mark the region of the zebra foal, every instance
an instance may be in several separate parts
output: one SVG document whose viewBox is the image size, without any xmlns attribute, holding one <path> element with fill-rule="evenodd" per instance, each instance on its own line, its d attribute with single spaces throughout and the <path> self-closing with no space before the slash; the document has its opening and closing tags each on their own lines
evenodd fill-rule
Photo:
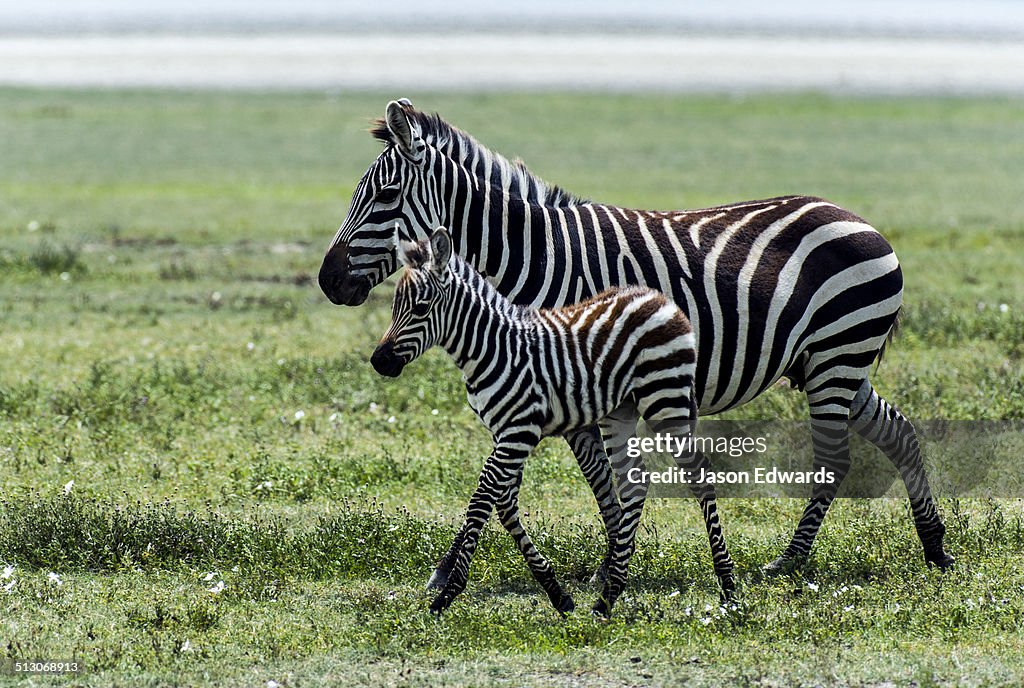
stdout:
<svg viewBox="0 0 1024 688">
<path fill-rule="evenodd" d="M 574 608 L 573 600 L 560 586 L 549 563 L 536 549 L 519 519 L 518 498 L 525 459 L 544 436 L 565 436 L 599 502 L 608 534 L 607 577 L 593 611 L 606 616 L 623 589 L 647 486 L 640 482 L 618 487 L 630 509 L 621 508 L 614 494 L 610 464 L 595 423 L 615 415 L 644 418 L 654 429 L 683 435 L 691 432 L 697 417 L 694 378 L 696 359 L 694 336 L 684 312 L 658 291 L 641 287 L 608 290 L 582 303 L 548 310 L 514 306 L 454 251 L 450 235 L 440 227 L 429 238 L 418 243 L 398 242 L 399 260 L 407 267 L 396 288 L 391 324 L 370 359 L 377 373 L 397 377 L 406 365 L 435 345 L 442 345 L 463 372 L 470 405 L 493 435 L 494 445 L 469 504 L 464 524 L 432 577 L 430 586 L 442 588 L 429 609 L 442 612 L 466 586 L 470 562 L 483 527 L 494 509 L 523 554 L 532 573 L 557 610 L 565 614 Z M 702 505 L 715 572 L 726 595 L 734 588 L 733 567 L 718 520 L 713 485 L 693 484 L 693 491 Z M 703 476 L 704 456 L 693 453 L 679 457 L 683 468 Z"/>
</svg>

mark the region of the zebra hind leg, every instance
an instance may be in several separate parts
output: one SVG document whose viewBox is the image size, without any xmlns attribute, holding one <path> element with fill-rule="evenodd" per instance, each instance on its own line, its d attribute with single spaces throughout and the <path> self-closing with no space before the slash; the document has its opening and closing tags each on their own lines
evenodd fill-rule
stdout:
<svg viewBox="0 0 1024 688">
<path fill-rule="evenodd" d="M 717 494 L 713 483 L 690 483 L 691 490 L 700 504 L 711 550 L 713 567 L 721 588 L 723 602 L 731 599 L 736 589 L 735 567 L 727 548 L 726 542 L 717 511 Z M 711 471 L 710 463 L 704 453 L 696 452 L 680 459 L 680 467 L 687 471 L 689 475 L 702 475 Z"/>
<path fill-rule="evenodd" d="M 907 489 L 916 529 L 923 547 L 925 560 L 929 566 L 934 565 L 943 571 L 954 565 L 954 557 L 945 552 L 943 542 L 945 527 L 937 509 L 924 468 L 919 444 L 915 428 L 899 410 L 877 394 L 869 381 L 865 378 L 856 397 L 850 421 L 851 428 L 882 451 L 889 460 L 896 466 Z"/>
<path fill-rule="evenodd" d="M 596 499 L 605 528 L 607 539 L 607 550 L 600 567 L 591 580 L 592 584 L 599 580 L 602 585 L 607 579 L 608 565 L 615 552 L 614 544 L 617 539 L 622 519 L 622 510 L 615 489 L 610 461 L 605 449 L 601 434 L 596 426 L 589 426 L 565 436 Z"/>
<path fill-rule="evenodd" d="M 821 467 L 834 473 L 833 483 L 814 485 L 812 496 L 806 507 L 790 543 L 781 556 L 764 567 L 763 572 L 770 574 L 783 573 L 798 567 L 805 561 L 822 523 L 850 467 L 849 432 L 848 421 L 850 407 L 858 385 L 845 378 L 834 378 L 828 372 L 813 376 L 808 382 L 807 394 L 810 407 L 812 444 L 814 457 L 813 469 L 816 473 Z"/>
<path fill-rule="evenodd" d="M 735 591 L 736 585 L 733 562 L 727 548 L 725 538 L 717 511 L 717 495 L 714 483 L 706 482 L 701 483 L 693 482 L 690 486 L 691 492 L 700 504 L 710 546 L 714 571 L 719 581 L 723 601 L 730 599 Z M 698 414 L 696 402 L 691 392 L 676 404 L 667 403 L 663 397 L 656 397 L 653 406 L 640 409 L 645 420 L 657 435 L 667 434 L 682 439 L 692 437 L 696 427 Z M 705 455 L 689 446 L 688 450 L 675 457 L 677 465 L 689 476 L 707 475 L 711 470 L 710 463 Z M 692 384 L 687 382 L 682 385 L 683 390 L 692 390 Z"/>
<path fill-rule="evenodd" d="M 624 588 L 627 576 L 628 563 L 635 549 L 635 536 L 646 500 L 647 488 L 645 483 L 632 483 L 625 478 L 629 470 L 638 463 L 639 459 L 630 458 L 627 451 L 629 439 L 635 436 L 639 413 L 635 405 L 627 402 L 600 421 L 600 427 L 608 457 L 615 476 L 616 495 L 621 506 L 620 524 L 616 537 L 610 540 L 608 557 L 603 565 L 606 574 L 600 595 L 592 610 L 595 615 L 607 618 L 614 603 Z"/>
</svg>

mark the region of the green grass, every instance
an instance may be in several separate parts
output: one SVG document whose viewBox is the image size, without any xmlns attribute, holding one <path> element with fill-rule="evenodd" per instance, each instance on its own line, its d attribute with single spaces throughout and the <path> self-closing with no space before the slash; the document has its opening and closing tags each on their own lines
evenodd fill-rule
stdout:
<svg viewBox="0 0 1024 688">
<path fill-rule="evenodd" d="M 743 583 L 736 608 L 720 609 L 697 505 L 671 500 L 651 503 L 627 593 L 608 623 L 583 614 L 596 593 L 586 582 L 600 557 L 602 534 L 593 500 L 562 442 L 546 441 L 527 465 L 523 499 L 529 525 L 582 609 L 564 621 L 551 610 L 504 533 L 488 530 L 474 563 L 469 590 L 441 620 L 429 617 L 423 584 L 458 523 L 490 440 L 465 405 L 459 373 L 435 351 L 393 381 L 376 377 L 366 360 L 389 318 L 390 290 L 382 288 L 360 309 L 333 308 L 314 285 L 322 253 L 343 215 L 353 186 L 379 148 L 364 131 L 394 94 L 248 94 L 0 90 L 0 360 L 0 564 L 15 567 L 0 583 L 0 658 L 81 658 L 81 684 L 311 685 L 327 680 L 384 685 L 884 685 L 1017 685 L 1023 676 L 1024 510 L 1019 499 L 942 499 L 957 569 L 946 576 L 926 569 L 902 500 L 842 500 L 833 508 L 804 571 L 764 581 L 755 572 L 783 548 L 802 510 L 802 500 L 726 500 L 719 506 Z M 637 207 L 689 207 L 787 193 L 823 195 L 863 215 L 892 239 L 906 275 L 906 324 L 875 377 L 877 387 L 918 419 L 1024 419 L 1024 200 L 1024 102 L 1010 100 L 848 99 L 810 95 L 761 97 L 411 94 L 416 105 L 436 111 L 508 156 L 521 156 L 542 176 L 584 196 Z M 733 417 L 801 419 L 803 397 L 778 386 Z"/>
</svg>

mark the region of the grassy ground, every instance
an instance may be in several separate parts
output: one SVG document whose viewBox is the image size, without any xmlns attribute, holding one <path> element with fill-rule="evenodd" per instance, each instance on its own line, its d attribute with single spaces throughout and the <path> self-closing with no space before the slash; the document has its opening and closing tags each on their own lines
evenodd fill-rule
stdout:
<svg viewBox="0 0 1024 688">
<path fill-rule="evenodd" d="M 376 685 L 787 685 L 1017 685 L 1024 675 L 1023 514 L 1019 499 L 942 500 L 958 568 L 947 576 L 925 569 L 905 504 L 895 500 L 842 500 L 831 514 L 803 572 L 763 581 L 754 572 L 783 548 L 803 506 L 800 500 L 727 500 L 720 509 L 744 583 L 736 608 L 720 609 L 696 505 L 664 500 L 651 506 L 627 594 L 608 623 L 580 611 L 563 621 L 548 607 L 503 533 L 487 533 L 474 564 L 470 589 L 441 620 L 429 617 L 422 585 L 459 519 L 490 441 L 466 407 L 458 371 L 435 351 L 395 381 L 376 378 L 366 360 L 388 319 L 389 291 L 381 288 L 360 310 L 331 307 L 314 284 L 315 271 L 357 179 L 379 148 L 363 130 L 395 95 L 257 95 L 0 91 L 0 440 L 0 657 L 82 660 L 82 684 L 312 685 L 327 679 Z M 854 100 L 807 96 L 759 98 L 413 95 L 413 99 L 576 193 L 640 208 L 686 207 L 794 192 L 823 195 L 866 216 L 893 241 L 907 279 L 907 325 L 876 376 L 877 387 L 917 418 L 1012 419 L 1024 418 L 1024 202 L 1024 103 L 998 100 Z M 596 594 L 585 582 L 598 561 L 602 536 L 593 501 L 562 444 L 549 440 L 528 464 L 523 498 L 530 526 L 583 608 Z M 802 418 L 803 398 L 780 386 L 734 416 Z"/>
</svg>

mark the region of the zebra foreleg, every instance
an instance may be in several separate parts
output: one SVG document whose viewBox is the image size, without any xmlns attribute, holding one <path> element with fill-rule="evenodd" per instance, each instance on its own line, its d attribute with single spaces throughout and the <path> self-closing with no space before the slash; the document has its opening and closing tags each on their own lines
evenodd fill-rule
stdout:
<svg viewBox="0 0 1024 688">
<path fill-rule="evenodd" d="M 465 520 L 448 555 L 449 562 L 441 562 L 449 571 L 445 584 L 430 606 L 431 613 L 439 613 L 448 608 L 456 596 L 465 590 L 470 564 L 482 530 L 499 499 L 506 494 L 521 474 L 525 458 L 539 440 L 539 435 L 533 435 L 528 440 L 522 432 L 511 442 L 499 441 L 481 471 L 478 486 L 470 500 Z"/>
<path fill-rule="evenodd" d="M 443 589 L 447 583 L 452 569 L 455 563 L 458 551 L 462 549 L 462 544 L 465 539 L 465 532 L 468 526 L 468 522 L 464 522 L 457 534 L 449 550 L 443 555 L 429 579 L 426 585 L 426 590 L 437 589 Z"/>
<path fill-rule="evenodd" d="M 565 436 L 597 501 L 607 536 L 607 551 L 600 568 L 591 580 L 592 584 L 599 576 L 602 585 L 607 578 L 607 566 L 614 553 L 614 543 L 617 539 L 622 518 L 622 510 L 615 490 L 610 461 L 605 449 L 601 435 L 596 426 L 590 426 Z"/>
<path fill-rule="evenodd" d="M 574 610 L 575 605 L 571 596 L 565 592 L 557 580 L 553 569 L 548 561 L 539 553 L 521 522 L 518 504 L 518 495 L 522 477 L 521 470 L 515 482 L 497 502 L 497 510 L 501 523 L 515 541 L 533 576 L 545 591 L 555 609 L 564 615 Z"/>
<path fill-rule="evenodd" d="M 926 562 L 944 570 L 954 565 L 954 557 L 945 552 L 943 542 L 945 528 L 937 509 L 924 468 L 916 431 L 910 422 L 900 411 L 878 395 L 866 378 L 856 396 L 850 423 L 851 428 L 882 451 L 897 468 L 908 492 L 916 530 L 921 541 Z"/>
</svg>

